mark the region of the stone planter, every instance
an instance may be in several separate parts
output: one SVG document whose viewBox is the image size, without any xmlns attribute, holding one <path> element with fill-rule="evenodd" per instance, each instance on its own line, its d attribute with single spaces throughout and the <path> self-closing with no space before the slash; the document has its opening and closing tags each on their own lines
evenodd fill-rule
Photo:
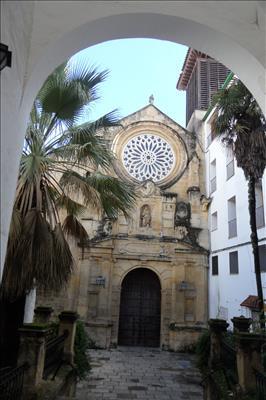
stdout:
<svg viewBox="0 0 266 400">
<path fill-rule="evenodd" d="M 53 311 L 53 307 L 39 306 L 35 308 L 34 313 L 34 319 L 35 323 L 41 323 L 46 324 L 44 323 L 49 323 L 50 318 Z"/>
<path fill-rule="evenodd" d="M 234 330 L 236 332 L 247 332 L 248 334 L 250 326 L 252 322 L 252 320 L 251 318 L 247 318 L 243 316 L 239 316 L 241 317 L 235 317 L 230 320 L 233 322 Z"/>
<path fill-rule="evenodd" d="M 208 324 L 210 328 L 211 331 L 217 334 L 218 333 L 226 332 L 227 328 L 230 325 L 225 321 L 227 320 L 219 319 L 210 319 L 208 322 Z"/>
</svg>

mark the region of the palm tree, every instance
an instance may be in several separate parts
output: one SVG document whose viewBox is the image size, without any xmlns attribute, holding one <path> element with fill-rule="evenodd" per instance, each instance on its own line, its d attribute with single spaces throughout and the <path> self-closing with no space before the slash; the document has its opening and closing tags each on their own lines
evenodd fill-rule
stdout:
<svg viewBox="0 0 266 400">
<path fill-rule="evenodd" d="M 15 299 L 29 291 L 36 285 L 42 289 L 59 290 L 67 283 L 73 268 L 73 260 L 66 235 L 71 235 L 83 242 L 88 236 L 78 217 L 89 205 L 101 211 L 106 216 L 114 220 L 121 211 L 126 217 L 134 203 L 135 197 L 133 187 L 110 175 L 114 158 L 104 139 L 104 129 L 117 124 L 117 116 L 115 111 L 110 113 L 95 121 L 78 124 L 81 118 L 98 97 L 97 92 L 98 86 L 107 78 L 107 71 L 99 72 L 83 63 L 74 64 L 66 63 L 59 67 L 48 77 L 34 102 L 30 116 L 20 165 L 6 258 L 1 288 L 2 298 Z M 61 224 L 62 211 L 64 211 L 65 219 Z"/>
<path fill-rule="evenodd" d="M 248 182 L 248 198 L 250 221 L 251 236 L 251 241 L 253 252 L 257 289 L 260 306 L 260 322 L 261 328 L 264 328 L 264 303 L 261 276 L 258 242 L 256 219 L 256 203 L 255 190 L 256 184 L 262 179 L 266 164 L 266 124 L 265 119 L 258 105 L 252 95 L 240 80 L 235 80 L 232 85 L 228 88 L 223 89 L 217 93 L 213 100 L 216 107 L 216 113 L 217 117 L 214 120 L 214 127 L 215 133 L 219 135 L 227 147 L 231 148 L 235 156 L 237 162 L 237 166 L 243 169 L 244 175 Z"/>
</svg>

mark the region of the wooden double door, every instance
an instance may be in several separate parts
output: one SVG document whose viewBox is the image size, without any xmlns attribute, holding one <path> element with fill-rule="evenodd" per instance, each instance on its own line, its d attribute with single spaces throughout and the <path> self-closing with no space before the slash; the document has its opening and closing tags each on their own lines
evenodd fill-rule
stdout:
<svg viewBox="0 0 266 400">
<path fill-rule="evenodd" d="M 135 346 L 160 347 L 160 326 L 161 292 L 161 288 L 159 280 L 156 274 L 151 270 L 143 268 L 138 268 L 128 273 L 122 283 L 120 306 L 118 345 Z"/>
</svg>

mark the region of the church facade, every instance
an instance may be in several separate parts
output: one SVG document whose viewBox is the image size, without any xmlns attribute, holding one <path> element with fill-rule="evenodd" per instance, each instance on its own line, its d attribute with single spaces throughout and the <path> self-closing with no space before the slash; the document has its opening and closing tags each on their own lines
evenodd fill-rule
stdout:
<svg viewBox="0 0 266 400">
<path fill-rule="evenodd" d="M 81 319 L 85 322 L 89 335 L 99 347 L 107 348 L 119 345 L 146 346 L 157 346 L 165 349 L 178 350 L 194 342 L 201 330 L 206 326 L 208 314 L 207 304 L 208 250 L 208 233 L 207 210 L 209 202 L 205 195 L 204 168 L 203 154 L 194 133 L 187 131 L 164 114 L 152 104 L 119 121 L 120 125 L 110 129 L 105 137 L 116 157 L 114 173 L 122 179 L 135 185 L 138 196 L 135 207 L 128 219 L 123 216 L 114 221 L 96 215 L 90 209 L 81 221 L 89 234 L 89 240 L 81 246 L 73 246 L 77 267 L 68 289 L 59 296 L 38 296 L 38 305 L 50 305 L 58 311 L 63 308 L 78 311 Z"/>
</svg>

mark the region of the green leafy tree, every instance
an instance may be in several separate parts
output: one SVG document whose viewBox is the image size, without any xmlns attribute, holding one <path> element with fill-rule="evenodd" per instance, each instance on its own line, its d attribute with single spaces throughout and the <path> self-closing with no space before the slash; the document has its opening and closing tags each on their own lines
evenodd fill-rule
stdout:
<svg viewBox="0 0 266 400">
<path fill-rule="evenodd" d="M 66 63 L 59 67 L 48 77 L 34 102 L 29 121 L 20 165 L 6 258 L 0 294 L 6 299 L 15 299 L 36 285 L 42 289 L 59 290 L 67 283 L 73 268 L 73 259 L 65 234 L 71 235 L 84 242 L 88 235 L 77 217 L 89 206 L 102 210 L 104 216 L 114 219 L 122 212 L 126 217 L 135 200 L 134 188 L 110 174 L 114 158 L 104 139 L 104 130 L 117 124 L 117 115 L 114 111 L 93 122 L 79 124 L 81 117 L 88 113 L 98 96 L 98 87 L 107 77 L 107 71 L 99 72 L 83 63 Z M 64 210 L 65 219 L 62 223 L 60 216 Z"/>
<path fill-rule="evenodd" d="M 222 139 L 223 143 L 232 150 L 235 156 L 238 167 L 242 168 L 245 176 L 248 182 L 248 198 L 252 247 L 253 251 L 256 280 L 258 296 L 260 304 L 260 313 L 261 329 L 265 326 L 263 321 L 264 317 L 264 305 L 259 254 L 256 218 L 256 200 L 255 191 L 256 185 L 261 179 L 265 170 L 266 162 L 266 124 L 265 119 L 257 103 L 252 95 L 240 80 L 236 80 L 230 87 L 220 90 L 214 98 L 217 116 L 214 120 L 214 127 L 215 131 Z"/>
</svg>

